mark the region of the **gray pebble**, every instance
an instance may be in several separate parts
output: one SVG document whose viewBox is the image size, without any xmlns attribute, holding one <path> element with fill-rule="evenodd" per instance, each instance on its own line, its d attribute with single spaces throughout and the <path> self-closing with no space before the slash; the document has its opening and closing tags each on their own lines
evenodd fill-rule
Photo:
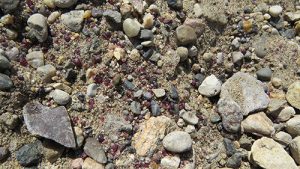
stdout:
<svg viewBox="0 0 300 169">
<path fill-rule="evenodd" d="M 151 100 L 153 96 L 152 95 L 151 93 L 146 91 L 146 92 L 143 93 L 143 98 L 147 100 Z"/>
<path fill-rule="evenodd" d="M 173 131 L 165 136 L 163 140 L 163 145 L 165 149 L 171 152 L 176 153 L 182 153 L 188 151 L 192 149 L 192 140 L 190 136 L 187 132 L 179 131 Z"/>
<path fill-rule="evenodd" d="M 69 103 L 71 99 L 70 95 L 67 93 L 61 90 L 57 89 L 56 89 L 50 93 L 50 95 L 57 104 L 61 105 L 65 105 Z"/>
<path fill-rule="evenodd" d="M 90 97 L 95 97 L 97 92 L 97 88 L 98 86 L 94 83 L 90 84 L 89 84 L 87 88 L 87 96 Z"/>
<path fill-rule="evenodd" d="M 8 149 L 5 147 L 0 147 L 0 161 L 1 161 L 8 157 L 9 153 Z"/>
<path fill-rule="evenodd" d="M 146 40 L 150 40 L 153 39 L 153 32 L 152 31 L 147 29 L 143 29 L 142 31 L 141 29 L 140 39 Z"/>
<path fill-rule="evenodd" d="M 138 102 L 137 101 L 133 101 L 132 103 L 131 101 L 130 107 L 131 111 L 135 114 L 141 114 L 141 104 Z"/>
<path fill-rule="evenodd" d="M 116 24 L 120 24 L 122 19 L 122 18 L 121 14 L 117 11 L 110 10 L 106 10 L 103 14 L 104 18 L 105 17 L 110 21 L 111 21 Z"/>
<path fill-rule="evenodd" d="M 55 7 L 56 6 L 60 8 L 68 8 L 76 4 L 77 2 L 77 0 L 54 0 Z"/>
<path fill-rule="evenodd" d="M 33 68 L 37 68 L 44 65 L 44 55 L 42 51 L 34 51 L 32 52 L 31 52 L 26 55 L 26 59 L 29 65 L 33 67 Z"/>
<path fill-rule="evenodd" d="M 9 89 L 13 87 L 13 83 L 9 77 L 7 75 L 0 73 L 0 90 L 5 90 Z"/>
<path fill-rule="evenodd" d="M 47 40 L 48 35 L 47 18 L 42 15 L 38 13 L 32 15 L 28 18 L 27 23 L 30 29 L 30 31 L 35 37 L 39 42 L 43 42 Z"/>
<path fill-rule="evenodd" d="M 6 70 L 10 68 L 11 66 L 9 60 L 7 58 L 0 54 L 0 70 Z"/>
<path fill-rule="evenodd" d="M 258 80 L 265 81 L 270 81 L 272 76 L 272 70 L 270 68 L 266 67 L 267 68 L 262 68 L 256 72 L 257 78 Z"/>
<path fill-rule="evenodd" d="M 41 159 L 42 156 L 41 153 L 40 143 L 38 142 L 33 143 L 27 144 L 22 147 L 18 150 L 16 152 L 16 158 L 20 165 L 22 166 L 26 166 L 35 165 L 39 163 Z"/>
<path fill-rule="evenodd" d="M 160 107 L 157 103 L 156 101 L 152 100 L 151 103 L 151 112 L 153 116 L 159 116 L 161 112 Z"/>
<path fill-rule="evenodd" d="M 71 11 L 67 13 L 62 14 L 61 17 L 61 22 L 69 29 L 74 32 L 80 32 L 82 28 L 83 25 L 82 24 L 84 20 L 83 15 L 84 15 L 84 11 L 82 10 L 74 10 L 72 11 Z"/>
<path fill-rule="evenodd" d="M 94 138 L 88 138 L 87 137 L 86 142 L 84 146 L 84 152 L 89 156 L 95 160 L 99 163 L 104 164 L 107 162 L 107 158 L 104 150 L 103 149 L 101 144 Z"/>
<path fill-rule="evenodd" d="M 135 98 L 140 98 L 142 96 L 143 92 L 143 90 L 139 90 L 135 92 L 133 93 L 135 94 L 133 94 Z"/>
<path fill-rule="evenodd" d="M 20 0 L 1 0 L 0 3 L 0 8 L 6 13 L 10 12 L 17 8 L 18 4 L 19 4 Z"/>
</svg>

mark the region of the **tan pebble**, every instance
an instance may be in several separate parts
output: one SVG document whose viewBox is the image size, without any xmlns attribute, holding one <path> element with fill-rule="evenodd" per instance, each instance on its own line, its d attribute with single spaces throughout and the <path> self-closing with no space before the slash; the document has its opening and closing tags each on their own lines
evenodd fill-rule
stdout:
<svg viewBox="0 0 300 169">
<path fill-rule="evenodd" d="M 116 49 L 115 47 L 114 53 L 114 57 L 118 60 L 123 59 L 125 57 L 126 53 L 124 49 L 119 47 L 117 47 Z"/>
<path fill-rule="evenodd" d="M 140 58 L 141 57 L 139 51 L 137 49 L 133 49 L 130 53 L 130 56 L 129 56 L 131 60 L 136 61 L 138 61 Z"/>
<path fill-rule="evenodd" d="M 14 23 L 14 17 L 12 15 L 8 14 L 6 15 L 5 15 L 2 17 L 1 18 L 0 22 L 4 25 L 9 25 Z"/>
<path fill-rule="evenodd" d="M 92 15 L 92 14 L 91 10 L 86 10 L 83 15 L 84 20 L 85 19 L 89 19 Z"/>
<path fill-rule="evenodd" d="M 282 80 L 279 78 L 275 77 L 271 79 L 272 85 L 277 88 L 281 86 L 282 84 Z"/>
<path fill-rule="evenodd" d="M 83 159 L 81 158 L 77 158 L 73 160 L 72 160 L 71 164 L 71 168 L 74 169 L 81 169 L 83 164 Z"/>
<path fill-rule="evenodd" d="M 296 63 L 299 67 L 300 65 L 300 57 L 296 60 Z"/>
<path fill-rule="evenodd" d="M 55 11 L 51 13 L 47 19 L 48 23 L 52 24 L 53 23 L 54 23 L 61 14 L 60 12 L 56 11 Z"/>
<path fill-rule="evenodd" d="M 296 22 L 296 24 L 295 28 L 296 34 L 298 34 L 299 36 L 300 32 L 300 22 Z"/>
<path fill-rule="evenodd" d="M 94 160 L 88 157 L 88 158 L 85 159 L 82 166 L 82 169 L 103 169 L 105 168 L 102 164 L 98 163 Z"/>
<path fill-rule="evenodd" d="M 151 28 L 152 28 L 154 22 L 154 18 L 152 14 L 146 14 L 143 19 L 143 24 L 144 28 L 148 29 Z"/>
<path fill-rule="evenodd" d="M 86 75 L 87 80 L 88 80 L 95 76 L 97 71 L 95 69 L 89 68 L 88 70 L 87 68 Z"/>
<path fill-rule="evenodd" d="M 54 0 L 45 0 L 43 1 L 44 5 L 45 5 L 50 8 L 55 8 Z"/>
</svg>

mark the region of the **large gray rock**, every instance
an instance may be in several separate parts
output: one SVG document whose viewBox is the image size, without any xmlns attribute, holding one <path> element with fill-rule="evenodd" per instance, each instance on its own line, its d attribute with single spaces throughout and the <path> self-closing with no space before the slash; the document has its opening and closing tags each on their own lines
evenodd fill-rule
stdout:
<svg viewBox="0 0 300 169">
<path fill-rule="evenodd" d="M 6 90 L 11 88 L 12 86 L 13 88 L 13 84 L 11 80 L 7 75 L 0 73 L 0 90 Z"/>
<path fill-rule="evenodd" d="M 217 104 L 217 110 L 219 114 L 220 114 L 222 118 L 222 122 L 224 129 L 228 131 L 229 132 L 235 133 L 239 131 L 240 131 L 241 126 L 241 122 L 243 119 L 243 114 L 242 114 L 240 106 L 235 102 L 229 99 L 223 98 L 219 100 Z"/>
<path fill-rule="evenodd" d="M 30 29 L 30 31 L 35 37 L 39 42 L 43 42 L 47 40 L 48 35 L 47 18 L 42 15 L 38 13 L 32 15 L 28 18 L 27 23 Z"/>
<path fill-rule="evenodd" d="M 246 73 L 245 73 L 240 72 L 236 73 L 230 78 L 222 85 L 220 97 L 226 99 L 231 99 L 237 103 L 240 107 L 244 116 L 248 115 L 249 113 L 257 111 L 262 110 L 268 107 L 269 102 L 269 98 L 268 96 L 264 91 L 263 84 L 252 76 Z"/>
<path fill-rule="evenodd" d="M 241 124 L 244 131 L 248 133 L 251 133 L 256 135 L 271 136 L 275 131 L 272 121 L 266 116 L 264 112 L 260 112 L 255 114 L 250 115 L 244 120 L 243 120 Z"/>
<path fill-rule="evenodd" d="M 45 106 L 38 102 L 31 102 L 26 104 L 23 108 L 24 121 L 26 125 L 29 132 L 35 135 L 38 135 L 52 140 L 65 146 L 65 147 L 74 148 L 76 147 L 76 143 L 69 116 L 66 109 L 62 106 L 51 109 Z"/>
<path fill-rule="evenodd" d="M 103 149 L 101 145 L 97 139 L 93 138 L 89 138 L 85 140 L 87 141 L 86 142 L 84 148 L 84 152 L 89 156 L 95 160 L 99 163 L 104 164 L 107 162 L 107 158 Z"/>
<path fill-rule="evenodd" d="M 165 149 L 171 152 L 178 153 L 182 153 L 188 151 L 192 149 L 192 140 L 190 136 L 187 132 L 179 131 L 173 131 L 165 136 L 163 140 L 163 145 Z"/>
<path fill-rule="evenodd" d="M 0 3 L 0 7 L 5 13 L 13 11 L 18 5 L 20 0 L 1 0 Z"/>
<path fill-rule="evenodd" d="M 83 25 L 82 24 L 84 20 L 83 14 L 84 16 L 84 11 L 82 10 L 74 10 L 72 11 L 71 11 L 67 13 L 62 14 L 61 16 L 61 20 L 64 25 L 69 29 L 74 32 L 80 32 L 82 28 Z"/>
<path fill-rule="evenodd" d="M 256 140 L 251 148 L 251 154 L 250 159 L 251 157 L 251 162 L 261 167 L 261 168 L 270 169 L 288 169 L 298 169 L 298 168 L 291 156 L 288 154 L 280 144 L 269 138 L 263 137 L 263 138 Z"/>
</svg>

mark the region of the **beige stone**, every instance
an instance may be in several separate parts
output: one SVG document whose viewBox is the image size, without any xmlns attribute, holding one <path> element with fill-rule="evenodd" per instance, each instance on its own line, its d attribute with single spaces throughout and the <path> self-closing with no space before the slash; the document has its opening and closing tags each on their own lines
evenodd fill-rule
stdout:
<svg viewBox="0 0 300 169">
<path fill-rule="evenodd" d="M 266 116 L 264 112 L 260 112 L 255 114 L 250 115 L 244 120 L 243 120 L 241 124 L 244 131 L 248 133 L 251 133 L 257 135 L 261 135 L 268 136 L 272 135 L 275 131 L 272 121 Z"/>
<path fill-rule="evenodd" d="M 144 122 L 141 124 L 139 129 L 135 135 L 134 135 L 132 143 L 135 149 L 136 149 L 136 153 L 140 156 L 145 156 L 150 153 L 154 151 L 157 147 L 158 146 L 158 142 L 162 140 L 167 133 L 169 133 L 170 129 L 174 127 L 175 125 L 170 118 L 164 116 L 160 116 L 158 117 L 152 117 L 148 120 Z"/>
<path fill-rule="evenodd" d="M 298 169 L 297 165 L 296 164 L 292 158 L 284 149 L 280 144 L 276 142 L 272 139 L 266 137 L 262 137 L 262 138 L 255 141 L 251 148 L 251 152 L 250 159 L 251 157 L 251 162 L 261 167 L 261 168 L 270 169 L 282 169 L 286 168 L 291 169 Z"/>
<path fill-rule="evenodd" d="M 105 167 L 105 166 L 99 163 L 98 163 L 94 160 L 90 158 L 86 158 L 83 163 L 82 168 L 83 169 L 104 169 Z"/>
</svg>

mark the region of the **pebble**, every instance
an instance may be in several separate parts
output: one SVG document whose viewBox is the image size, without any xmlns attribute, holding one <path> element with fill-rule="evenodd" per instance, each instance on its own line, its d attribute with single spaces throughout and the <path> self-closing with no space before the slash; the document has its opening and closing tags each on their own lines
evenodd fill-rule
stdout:
<svg viewBox="0 0 300 169">
<path fill-rule="evenodd" d="M 2 70 L 6 70 L 10 68 L 11 66 L 11 65 L 8 59 L 2 55 L 0 53 L 0 72 Z"/>
<path fill-rule="evenodd" d="M 11 12 L 17 8 L 20 1 L 21 0 L 1 0 L 0 3 L 0 7 L 3 11 L 5 13 Z"/>
<path fill-rule="evenodd" d="M 291 156 L 288 154 L 280 144 L 276 142 L 272 139 L 266 137 L 262 137 L 261 139 L 256 140 L 251 148 L 251 151 L 252 163 L 262 168 L 278 169 L 287 168 L 292 169 L 296 169 L 298 168 Z"/>
<path fill-rule="evenodd" d="M 199 17 L 203 15 L 203 11 L 201 5 L 198 3 L 197 2 L 194 6 L 193 11 L 194 9 L 194 13 L 196 17 Z"/>
<path fill-rule="evenodd" d="M 159 98 L 164 97 L 166 93 L 164 89 L 160 88 L 158 89 L 152 89 L 152 91 L 157 98 Z"/>
<path fill-rule="evenodd" d="M 289 145 L 293 140 L 291 135 L 285 132 L 281 131 L 277 133 L 276 133 L 274 137 L 274 141 L 275 140 L 281 144 L 285 146 Z"/>
<path fill-rule="evenodd" d="M 149 29 L 153 27 L 154 21 L 154 16 L 151 14 L 150 13 L 146 14 L 143 18 L 143 26 L 145 29 Z"/>
<path fill-rule="evenodd" d="M 54 0 L 55 7 L 56 6 L 60 8 L 68 8 L 76 4 L 77 2 L 77 0 Z"/>
<path fill-rule="evenodd" d="M 258 80 L 265 81 L 270 81 L 272 77 L 272 70 L 270 68 L 266 67 L 267 68 L 263 68 L 259 69 L 256 73 L 257 77 Z"/>
<path fill-rule="evenodd" d="M 140 39 L 147 40 L 149 40 L 153 39 L 154 36 L 152 31 L 147 29 L 143 29 L 141 30 Z"/>
<path fill-rule="evenodd" d="M 295 136 L 300 136 L 300 115 L 294 115 L 296 116 L 292 118 L 286 122 L 286 131 L 294 137 Z"/>
<path fill-rule="evenodd" d="M 199 87 L 198 90 L 200 94 L 208 97 L 212 97 L 217 95 L 219 94 L 221 90 L 222 83 L 215 75 L 211 75 L 207 77 L 206 77 L 202 83 Z"/>
<path fill-rule="evenodd" d="M 98 88 L 97 84 L 93 83 L 91 85 L 90 83 L 87 87 L 87 96 L 90 97 L 95 97 L 97 93 L 97 86 Z"/>
<path fill-rule="evenodd" d="M 56 89 L 50 93 L 50 95 L 53 99 L 55 102 L 56 103 L 59 105 L 65 105 L 69 103 L 71 99 L 70 95 L 66 92 L 58 89 Z"/>
<path fill-rule="evenodd" d="M 97 8 L 93 8 L 91 11 L 92 17 L 97 18 L 99 18 L 103 16 L 103 10 Z"/>
<path fill-rule="evenodd" d="M 153 96 L 152 95 L 150 92 L 145 91 L 144 93 L 143 91 L 143 98 L 147 100 L 151 100 Z"/>
<path fill-rule="evenodd" d="M 82 146 L 85 139 L 83 134 L 84 134 L 82 129 L 79 127 L 74 127 L 74 131 L 76 138 L 77 147 L 81 147 Z"/>
<path fill-rule="evenodd" d="M 104 164 L 107 162 L 107 158 L 105 153 L 103 149 L 101 144 L 96 140 L 98 139 L 92 138 L 88 138 L 87 137 L 86 142 L 84 146 L 84 151 L 87 155 L 95 160 L 99 163 Z"/>
<path fill-rule="evenodd" d="M 33 51 L 31 52 L 26 55 L 26 59 L 29 65 L 33 67 L 33 68 L 37 68 L 43 66 L 44 66 L 44 55 L 42 51 Z"/>
<path fill-rule="evenodd" d="M 0 73 L 0 90 L 7 90 L 13 87 L 13 83 L 10 78 L 10 77 L 4 74 Z"/>
<path fill-rule="evenodd" d="M 59 11 L 55 11 L 53 12 L 48 16 L 47 20 L 49 24 L 53 24 L 61 14 Z"/>
<path fill-rule="evenodd" d="M 161 110 L 159 105 L 158 105 L 156 101 L 152 100 L 150 104 L 151 110 L 152 115 L 155 116 L 159 116 L 161 114 Z"/>
<path fill-rule="evenodd" d="M 126 35 L 130 38 L 136 37 L 139 34 L 141 26 L 139 22 L 135 19 L 127 18 L 128 19 L 124 20 L 123 25 L 123 29 Z"/>
<path fill-rule="evenodd" d="M 269 9 L 269 12 L 271 16 L 276 17 L 277 17 L 282 13 L 283 9 L 280 5 L 273 5 L 275 6 L 271 6 Z"/>
<path fill-rule="evenodd" d="M 23 108 L 23 113 L 24 121 L 26 125 L 29 132 L 34 135 L 38 135 L 52 140 L 66 147 L 72 148 L 76 148 L 76 143 L 75 139 L 68 113 L 64 106 L 60 106 L 52 109 L 43 105 L 38 102 L 31 102 L 26 104 Z"/>
<path fill-rule="evenodd" d="M 91 158 L 86 158 L 83 163 L 82 165 L 82 169 L 105 169 L 104 165 L 97 163 L 97 161 L 96 161 Z"/>
<path fill-rule="evenodd" d="M 48 65 L 41 66 L 37 68 L 37 72 L 38 74 L 44 82 L 49 82 L 53 80 L 51 78 L 56 75 L 56 69 L 53 65 L 47 64 Z"/>
<path fill-rule="evenodd" d="M 43 42 L 47 40 L 48 35 L 47 18 L 40 14 L 37 13 L 32 15 L 28 18 L 27 23 L 30 29 L 30 30 L 35 37 L 39 42 Z"/>
<path fill-rule="evenodd" d="M 103 12 L 103 16 L 105 17 L 110 21 L 111 21 L 116 24 L 120 24 L 122 20 L 122 18 L 121 14 L 117 11 L 109 10 L 105 10 L 107 11 Z"/>
<path fill-rule="evenodd" d="M 242 159 L 242 155 L 240 153 L 236 153 L 234 154 L 229 158 L 228 159 L 226 165 L 227 167 L 232 168 L 239 168 L 241 165 Z"/>
<path fill-rule="evenodd" d="M 141 114 L 141 104 L 139 102 L 135 101 L 133 101 L 132 103 L 131 101 L 130 108 L 133 113 L 138 115 Z"/>
<path fill-rule="evenodd" d="M 180 59 L 181 62 L 186 61 L 188 58 L 188 49 L 185 47 L 179 47 L 176 49 L 176 53 L 179 55 Z"/>
<path fill-rule="evenodd" d="M 199 87 L 202 83 L 204 81 L 205 77 L 203 74 L 199 73 L 195 74 L 197 75 L 193 75 L 195 76 L 193 77 L 196 84 L 194 85 L 197 87 Z"/>
<path fill-rule="evenodd" d="M 173 131 L 165 136 L 163 140 L 163 145 L 165 149 L 171 152 L 176 153 L 182 153 L 188 151 L 192 149 L 192 140 L 190 136 L 187 132 L 179 131 Z"/>
<path fill-rule="evenodd" d="M 223 139 L 223 143 L 225 147 L 227 156 L 231 156 L 236 153 L 236 149 L 234 144 L 233 141 L 229 140 L 231 139 L 225 138 Z"/>
<path fill-rule="evenodd" d="M 1 145 L 0 150 L 0 161 L 2 161 L 6 159 L 9 155 L 9 152 L 7 148 L 6 147 L 2 147 Z"/>
<path fill-rule="evenodd" d="M 271 80 L 272 85 L 277 88 L 279 88 L 282 84 L 282 80 L 279 78 L 275 77 L 274 76 Z"/>
<path fill-rule="evenodd" d="M 174 169 L 179 167 L 180 162 L 180 158 L 176 156 L 165 156 L 165 157 L 161 159 L 160 166 L 161 167 L 167 169 Z"/>
<path fill-rule="evenodd" d="M 243 129 L 246 133 L 250 133 L 252 134 L 262 136 L 260 135 L 266 136 L 270 136 L 274 134 L 275 133 L 275 129 L 273 125 L 273 122 L 268 118 L 264 112 L 260 112 L 258 113 L 252 114 L 248 116 L 245 120 L 243 120 L 241 124 Z"/>
<path fill-rule="evenodd" d="M 195 31 L 192 27 L 185 25 L 181 25 L 176 28 L 176 34 L 177 40 L 180 45 L 187 45 L 195 43 L 197 39 L 197 36 Z"/>
<path fill-rule="evenodd" d="M 82 24 L 84 20 L 84 10 L 72 10 L 72 11 L 65 13 L 61 15 L 61 22 L 70 30 L 74 32 L 80 32 L 83 26 Z"/>
<path fill-rule="evenodd" d="M 179 95 L 177 90 L 175 86 L 173 85 L 171 85 L 169 93 L 169 95 L 172 99 L 177 100 L 179 99 Z"/>
<path fill-rule="evenodd" d="M 12 130 L 16 128 L 20 123 L 20 119 L 19 119 L 18 115 L 8 112 L 4 112 L 6 113 L 1 114 L 0 119 L 0 123 L 4 124 L 8 129 Z"/>
<path fill-rule="evenodd" d="M 239 49 L 240 45 L 240 41 L 239 43 L 240 39 L 240 37 L 239 39 L 238 37 L 234 39 L 231 43 L 232 46 L 234 50 L 235 50 Z"/>
<path fill-rule="evenodd" d="M 196 113 L 192 111 L 185 111 L 181 113 L 180 116 L 184 121 L 190 124 L 195 125 L 198 123 L 199 119 L 196 115 Z"/>
<path fill-rule="evenodd" d="M 190 57 L 194 57 L 198 55 L 198 50 L 196 46 L 191 46 L 193 47 L 188 48 L 188 54 Z"/>
<path fill-rule="evenodd" d="M 37 165 L 40 161 L 42 157 L 41 151 L 40 142 L 36 141 L 37 142 L 27 144 L 23 146 L 19 149 L 16 152 L 16 158 L 20 165 L 23 166 L 28 166 Z"/>
<path fill-rule="evenodd" d="M 18 48 L 16 47 L 15 47 L 11 48 L 11 49 L 6 51 L 5 54 L 8 58 L 10 60 L 14 60 L 15 61 L 19 59 L 19 54 L 20 52 Z"/>
<path fill-rule="evenodd" d="M 132 90 L 132 92 L 135 88 L 135 85 L 133 83 L 126 79 L 125 81 L 124 79 L 124 84 L 125 88 L 129 89 L 127 90 Z"/>
<path fill-rule="evenodd" d="M 234 64 L 240 66 L 243 62 L 244 57 L 243 53 L 239 52 L 232 52 L 231 57 L 232 55 L 232 60 Z"/>
<path fill-rule="evenodd" d="M 82 169 L 83 161 L 83 159 L 81 158 L 77 158 L 73 160 L 72 160 L 71 164 L 71 168 L 74 169 Z"/>
<path fill-rule="evenodd" d="M 225 130 L 229 132 L 236 133 L 240 131 L 241 127 L 241 122 L 243 119 L 243 114 L 242 114 L 240 106 L 235 102 L 232 100 L 225 98 L 220 98 L 217 104 L 217 110 L 220 115 L 221 115 L 222 119 L 222 124 Z"/>
<path fill-rule="evenodd" d="M 262 83 L 252 76 L 246 73 L 245 73 L 240 72 L 236 73 L 225 82 L 222 86 L 220 97 L 221 98 L 227 99 L 231 99 L 237 103 L 240 107 L 244 116 L 249 114 L 249 113 L 267 108 L 270 101 L 268 96 L 265 92 Z"/>
<path fill-rule="evenodd" d="M 296 112 L 294 108 L 289 106 L 288 106 L 284 108 L 280 111 L 280 112 L 277 117 L 277 120 L 281 122 L 284 122 L 288 120 L 296 114 Z"/>
<path fill-rule="evenodd" d="M 296 163 L 300 164 L 300 136 L 298 136 L 294 138 L 291 143 L 289 147 L 290 147 L 291 154 L 293 158 L 296 162 Z"/>
<path fill-rule="evenodd" d="M 293 83 L 288 87 L 288 90 L 286 94 L 286 98 L 289 103 L 294 107 L 300 110 L 300 81 L 297 81 Z"/>
<path fill-rule="evenodd" d="M 190 134 L 191 133 L 195 132 L 196 130 L 195 126 L 193 125 L 187 125 L 184 131 Z"/>
<path fill-rule="evenodd" d="M 43 155 L 50 163 L 54 163 L 59 157 L 60 159 L 60 157 L 64 151 L 64 147 L 61 145 L 50 140 L 46 140 L 48 139 L 44 140 L 42 144 L 43 146 Z"/>
<path fill-rule="evenodd" d="M 133 93 L 133 94 L 135 98 L 140 98 L 143 94 L 143 90 L 139 90 Z"/>
<path fill-rule="evenodd" d="M 167 0 L 167 3 L 169 7 L 176 9 L 182 9 L 183 8 L 183 4 L 182 0 Z"/>
</svg>

